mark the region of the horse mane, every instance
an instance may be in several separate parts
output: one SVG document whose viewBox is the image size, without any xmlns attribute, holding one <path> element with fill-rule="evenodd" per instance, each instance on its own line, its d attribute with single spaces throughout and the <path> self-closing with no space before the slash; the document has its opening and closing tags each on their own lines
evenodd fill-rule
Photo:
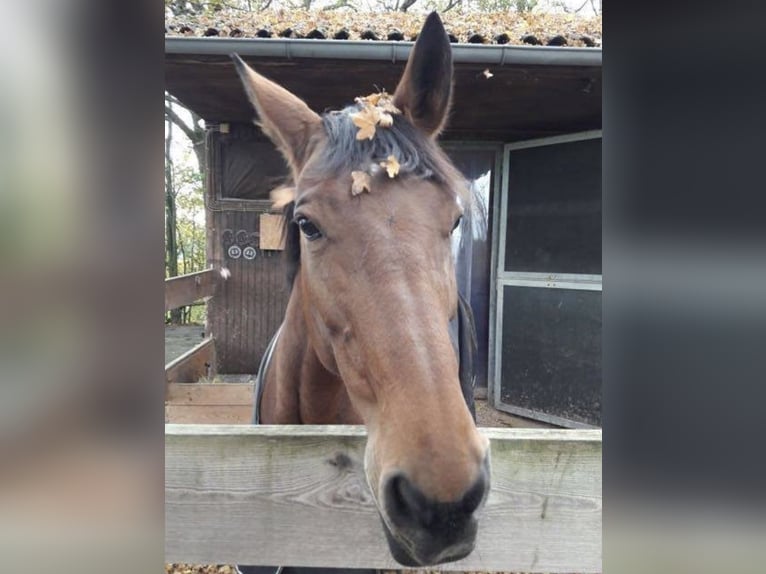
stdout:
<svg viewBox="0 0 766 574">
<path fill-rule="evenodd" d="M 325 140 L 317 152 L 317 160 L 309 165 L 312 179 L 330 178 L 358 170 L 366 171 L 371 174 L 373 183 L 377 177 L 384 177 L 380 163 L 392 155 L 399 161 L 399 177 L 409 177 L 434 181 L 441 186 L 454 197 L 459 197 L 464 205 L 470 205 L 470 194 L 464 178 L 434 140 L 426 135 L 402 115 L 394 113 L 391 127 L 376 129 L 373 139 L 356 140 L 358 129 L 350 116 L 362 110 L 362 104 L 354 104 L 341 110 L 325 113 L 322 117 Z M 285 251 L 288 284 L 291 290 L 300 265 L 300 229 L 293 221 L 294 211 L 294 200 L 285 205 L 283 212 L 284 217 Z"/>
</svg>

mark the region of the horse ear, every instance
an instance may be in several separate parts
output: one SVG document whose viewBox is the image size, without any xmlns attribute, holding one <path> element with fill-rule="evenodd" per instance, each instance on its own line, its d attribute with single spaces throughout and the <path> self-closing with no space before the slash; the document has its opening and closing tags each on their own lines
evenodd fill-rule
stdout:
<svg viewBox="0 0 766 574">
<path fill-rule="evenodd" d="M 394 94 L 394 103 L 410 120 L 415 125 L 430 135 L 438 134 L 445 122 L 450 102 L 453 70 L 451 50 L 449 40 L 441 20 L 436 12 L 432 12 L 427 18 L 411 52 L 404 72 Z"/>
<path fill-rule="evenodd" d="M 254 71 L 236 54 L 231 54 L 232 59 L 249 98 L 256 110 L 259 117 L 259 124 L 266 135 L 275 143 L 297 175 L 304 166 L 309 154 L 309 142 L 321 123 L 321 118 L 314 112 L 299 98 L 284 88 Z"/>
</svg>

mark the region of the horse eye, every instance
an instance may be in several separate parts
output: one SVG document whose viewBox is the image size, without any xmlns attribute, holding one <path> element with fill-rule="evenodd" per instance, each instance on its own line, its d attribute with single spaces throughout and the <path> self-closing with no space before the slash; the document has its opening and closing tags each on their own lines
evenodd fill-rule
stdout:
<svg viewBox="0 0 766 574">
<path fill-rule="evenodd" d="M 304 217 L 296 217 L 296 222 L 303 233 L 309 241 L 313 241 L 322 237 L 322 233 L 316 225 L 308 219 Z"/>
<path fill-rule="evenodd" d="M 451 232 L 454 232 L 460 224 L 462 220 L 463 216 L 461 214 L 456 220 L 454 224 Z"/>
</svg>

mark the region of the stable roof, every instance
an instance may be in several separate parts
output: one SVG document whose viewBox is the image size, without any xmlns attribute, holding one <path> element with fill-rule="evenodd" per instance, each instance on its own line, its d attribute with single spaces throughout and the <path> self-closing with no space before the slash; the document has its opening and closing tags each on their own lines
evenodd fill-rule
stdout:
<svg viewBox="0 0 766 574">
<path fill-rule="evenodd" d="M 223 24 L 219 20 L 218 29 L 201 22 L 195 29 L 187 23 L 166 23 L 165 64 L 166 89 L 209 123 L 250 122 L 255 116 L 228 55 L 236 51 L 259 72 L 279 83 L 303 99 L 317 112 L 339 108 L 352 102 L 354 97 L 368 94 L 379 89 L 394 90 L 414 42 L 405 40 L 312 39 L 289 37 L 240 37 L 266 29 L 247 25 Z M 443 137 L 447 139 L 512 141 L 601 128 L 602 50 L 597 47 L 550 46 L 470 43 L 466 41 L 452 43 L 455 83 L 452 113 Z M 477 36 L 496 39 L 507 32 L 494 33 L 508 28 L 496 24 L 474 33 L 461 28 L 466 39 Z M 582 34 L 571 27 L 550 37 L 565 38 L 581 38 Z M 296 26 L 289 27 L 293 35 L 301 34 Z M 408 37 L 404 25 L 401 37 Z M 450 32 L 449 20 L 444 24 Z M 538 30 L 536 37 L 544 37 Z"/>
</svg>

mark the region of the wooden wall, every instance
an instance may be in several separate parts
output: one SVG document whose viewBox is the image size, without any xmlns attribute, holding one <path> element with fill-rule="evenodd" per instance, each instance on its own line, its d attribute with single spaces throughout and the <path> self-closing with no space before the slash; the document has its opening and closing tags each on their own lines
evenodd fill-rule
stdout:
<svg viewBox="0 0 766 574">
<path fill-rule="evenodd" d="M 260 216 L 270 210 L 269 192 L 286 174 L 286 168 L 273 147 L 253 125 L 233 124 L 222 130 L 220 126 L 209 127 L 207 137 L 208 168 L 206 198 L 207 256 L 209 265 L 229 270 L 230 276 L 224 281 L 208 304 L 207 330 L 215 339 L 217 374 L 255 374 L 265 349 L 282 320 L 289 296 L 283 252 L 278 250 L 261 250 L 260 245 Z M 271 156 L 259 148 L 250 162 L 249 155 L 255 143 L 271 146 Z"/>
<path fill-rule="evenodd" d="M 208 210 L 208 237 L 211 263 L 217 267 L 227 268 L 231 274 L 220 287 L 216 295 L 208 304 L 208 330 L 216 340 L 217 372 L 227 374 L 244 373 L 255 374 L 262 356 L 271 338 L 276 331 L 283 317 L 289 294 L 282 251 L 264 251 L 259 248 L 259 211 Z M 237 254 L 241 250 L 238 258 L 232 257 L 231 253 Z"/>
</svg>

